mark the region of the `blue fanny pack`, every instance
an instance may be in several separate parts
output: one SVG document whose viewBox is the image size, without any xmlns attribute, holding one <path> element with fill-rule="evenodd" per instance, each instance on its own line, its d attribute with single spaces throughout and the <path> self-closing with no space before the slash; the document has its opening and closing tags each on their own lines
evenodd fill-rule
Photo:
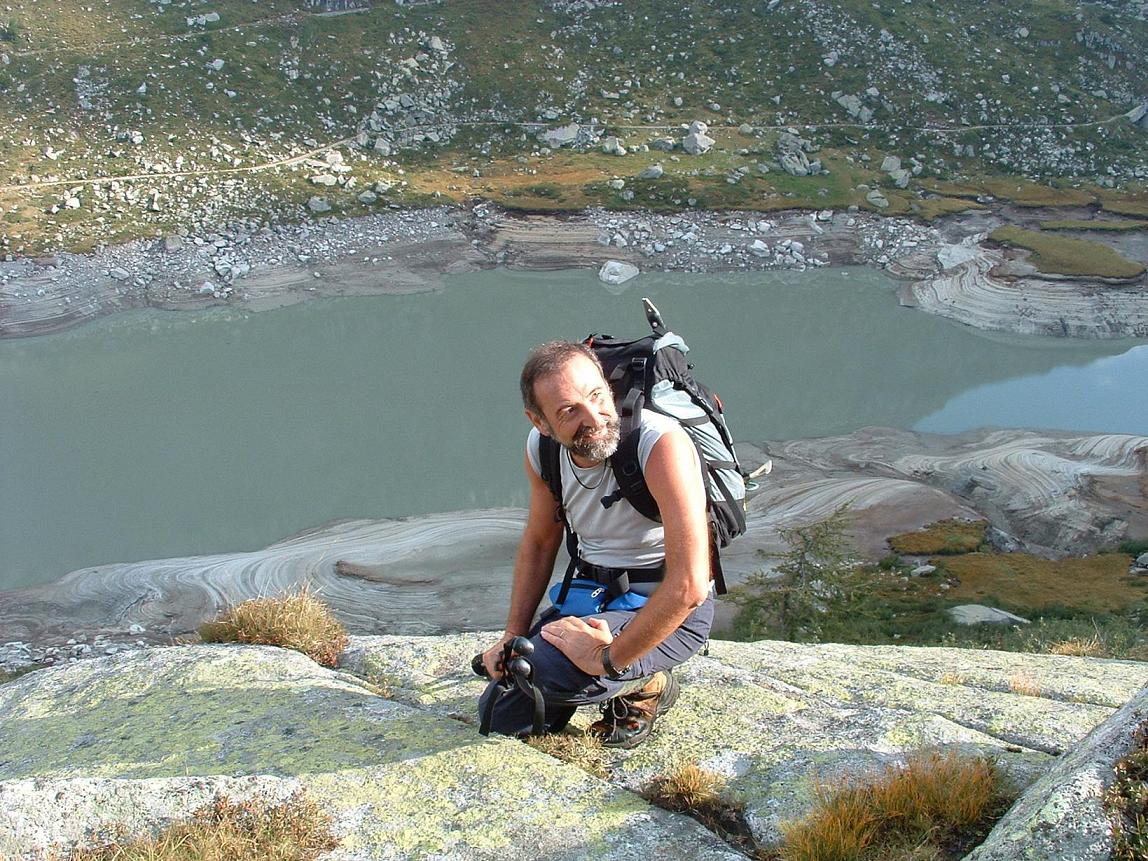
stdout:
<svg viewBox="0 0 1148 861">
<path fill-rule="evenodd" d="M 562 586 L 561 582 L 554 584 L 549 591 L 549 597 L 554 607 L 561 615 L 582 617 L 596 614 L 608 610 L 636 610 L 646 603 L 648 596 L 629 591 L 612 599 L 608 597 L 608 588 L 592 580 L 576 578 L 570 581 L 570 586 L 565 600 L 559 605 L 558 600 Z"/>
</svg>

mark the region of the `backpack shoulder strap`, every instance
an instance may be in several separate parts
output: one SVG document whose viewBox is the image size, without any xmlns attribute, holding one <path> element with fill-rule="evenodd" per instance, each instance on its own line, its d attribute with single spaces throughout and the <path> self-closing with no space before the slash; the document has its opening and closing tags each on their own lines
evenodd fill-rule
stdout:
<svg viewBox="0 0 1148 861">
<path fill-rule="evenodd" d="M 560 447 L 551 437 L 541 434 L 539 435 L 538 456 L 541 480 L 547 484 L 556 502 L 562 511 L 562 483 L 560 457 Z"/>
<path fill-rule="evenodd" d="M 603 507 L 607 509 L 622 499 L 626 499 L 640 514 L 653 521 L 660 522 L 661 518 L 657 504 L 647 486 L 639 457 L 639 445 L 641 437 L 641 427 L 637 426 L 622 436 L 615 454 L 610 459 L 610 465 L 619 489 L 601 500 Z"/>
<path fill-rule="evenodd" d="M 577 565 L 578 553 L 578 539 L 567 519 L 562 495 L 561 456 L 561 447 L 554 439 L 546 435 L 539 435 L 538 454 L 541 478 L 548 486 L 556 502 L 556 518 L 563 524 L 569 561 L 563 578 L 559 596 L 555 603 L 559 606 L 566 600 Z"/>
</svg>

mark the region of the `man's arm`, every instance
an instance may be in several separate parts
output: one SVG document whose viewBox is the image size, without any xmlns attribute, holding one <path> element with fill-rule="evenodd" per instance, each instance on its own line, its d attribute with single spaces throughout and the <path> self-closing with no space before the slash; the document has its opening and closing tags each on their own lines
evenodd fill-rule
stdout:
<svg viewBox="0 0 1148 861">
<path fill-rule="evenodd" d="M 710 574 L 709 539 L 705 493 L 696 449 L 684 431 L 675 430 L 665 434 L 654 445 L 644 469 L 646 483 L 659 506 L 665 535 L 666 568 L 663 581 L 635 617 L 613 642 L 604 620 L 592 619 L 590 624 L 574 617 L 567 617 L 546 626 L 542 635 L 583 671 L 593 675 L 602 675 L 601 651 L 610 644 L 612 665 L 620 667 L 634 663 L 676 630 L 694 609 L 708 598 Z"/>
<path fill-rule="evenodd" d="M 510 604 L 504 636 L 493 647 L 484 653 L 484 664 L 492 677 L 500 677 L 503 671 L 497 665 L 503 644 L 514 637 L 526 634 L 551 577 L 556 556 L 562 541 L 564 530 L 557 516 L 557 504 L 549 488 L 534 470 L 527 455 L 524 463 L 530 490 L 530 497 L 527 522 L 517 552 L 514 567 Z"/>
</svg>

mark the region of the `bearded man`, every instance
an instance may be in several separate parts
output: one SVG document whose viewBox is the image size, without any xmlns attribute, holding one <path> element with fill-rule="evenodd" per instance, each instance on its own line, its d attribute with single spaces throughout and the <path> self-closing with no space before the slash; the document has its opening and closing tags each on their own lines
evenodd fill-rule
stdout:
<svg viewBox="0 0 1148 861">
<path fill-rule="evenodd" d="M 619 444 L 619 420 L 611 392 L 595 353 L 584 344 L 560 341 L 535 347 L 523 368 L 520 383 L 526 415 L 532 424 L 524 464 L 530 491 L 528 520 L 516 555 L 508 619 L 503 637 L 482 655 L 490 677 L 501 678 L 503 645 L 519 635 L 533 642 L 533 682 L 544 695 L 546 731 L 562 729 L 580 705 L 599 704 L 603 717 L 590 727 L 606 746 L 630 748 L 648 738 L 656 719 L 674 704 L 679 686 L 670 671 L 703 648 L 715 614 L 710 579 L 710 539 L 702 475 L 696 447 L 676 421 L 647 409 L 643 411 L 638 450 L 644 477 L 661 514 L 661 524 L 646 518 L 623 499 L 607 507 L 601 503 L 618 489 L 609 461 Z M 586 616 L 564 615 L 552 605 L 533 621 L 552 575 L 556 556 L 564 536 L 563 514 L 578 539 L 577 576 L 603 583 L 624 574 L 641 605 L 638 609 L 606 609 Z M 492 729 L 510 736 L 531 730 L 535 702 L 516 687 L 493 704 Z M 539 450 L 542 435 L 558 442 L 562 493 L 561 508 L 543 477 Z M 480 714 L 496 694 L 491 688 L 480 702 Z"/>
</svg>

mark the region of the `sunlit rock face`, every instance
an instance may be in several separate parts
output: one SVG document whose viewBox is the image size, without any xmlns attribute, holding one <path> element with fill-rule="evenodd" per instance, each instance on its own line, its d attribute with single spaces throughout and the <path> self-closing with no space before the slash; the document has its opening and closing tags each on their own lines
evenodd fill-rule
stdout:
<svg viewBox="0 0 1148 861">
<path fill-rule="evenodd" d="M 355 637 L 336 672 L 295 653 L 269 647 L 216 645 L 160 648 L 53 667 L 0 686 L 0 855 L 27 859 L 51 845 L 69 846 L 116 822 L 138 832 L 186 815 L 217 795 L 284 799 L 301 788 L 330 812 L 349 858 L 456 857 L 637 858 L 659 851 L 668 857 L 741 858 L 692 820 L 649 807 L 635 792 L 662 770 L 689 760 L 722 774 L 745 800 L 754 837 L 768 846 L 778 842 L 780 824 L 809 810 L 816 781 L 868 776 L 924 747 L 993 755 L 1016 784 L 1027 786 L 1148 682 L 1148 666 L 1131 662 L 976 651 L 717 641 L 678 671 L 684 687 L 678 705 L 659 720 L 653 739 L 633 751 L 609 754 L 607 780 L 598 779 L 509 738 L 482 739 L 475 726 L 475 702 L 485 683 L 470 672 L 470 657 L 495 635 L 474 633 L 439 637 Z M 1039 681 L 1013 693 L 1020 676 Z"/>
</svg>

